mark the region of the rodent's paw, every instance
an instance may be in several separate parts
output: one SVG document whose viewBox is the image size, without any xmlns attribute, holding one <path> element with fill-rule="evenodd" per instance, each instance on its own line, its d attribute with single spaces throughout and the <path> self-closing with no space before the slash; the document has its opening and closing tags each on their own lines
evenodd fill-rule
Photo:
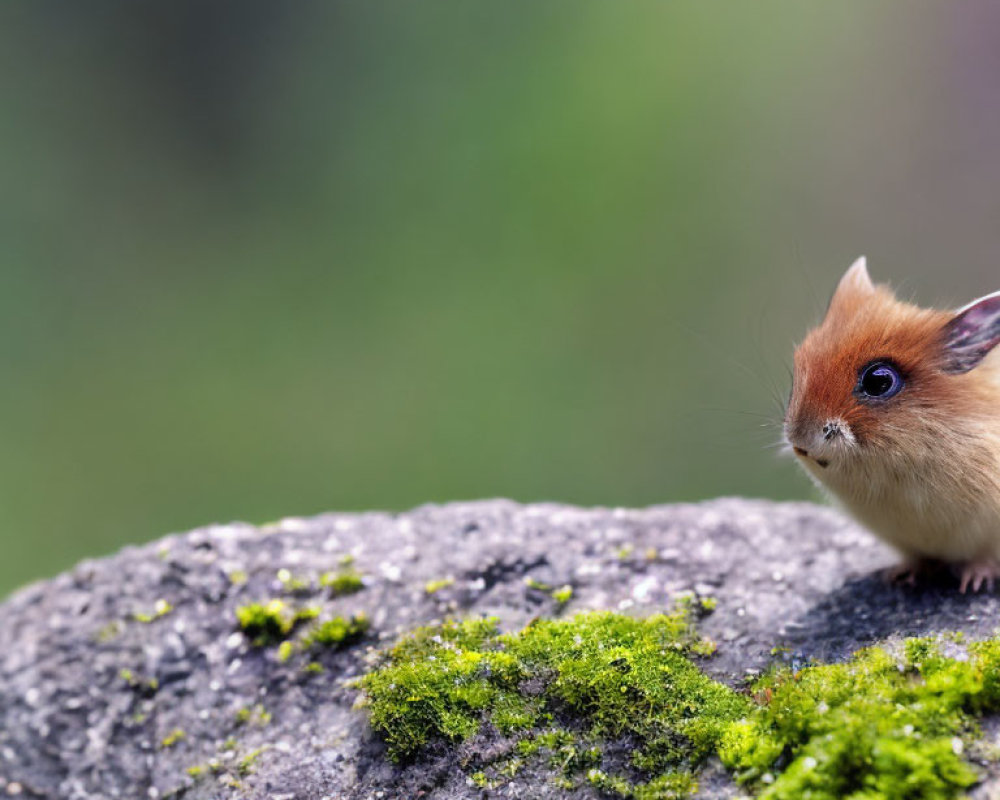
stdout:
<svg viewBox="0 0 1000 800">
<path fill-rule="evenodd" d="M 887 584 L 915 588 L 922 579 L 940 579 L 942 573 L 948 574 L 948 566 L 937 560 L 928 558 L 910 557 L 895 565 L 886 568 L 880 571 L 880 576 Z"/>
<path fill-rule="evenodd" d="M 994 559 L 984 559 L 966 564 L 962 567 L 959 591 L 964 594 L 969 588 L 973 593 L 978 592 L 984 587 L 989 591 L 993 591 L 995 578 L 1000 578 L 1000 565 Z"/>
<path fill-rule="evenodd" d="M 885 583 L 892 585 L 902 585 L 913 587 L 917 586 L 917 576 L 922 571 L 920 562 L 915 562 L 905 561 L 886 568 L 880 571 L 880 576 Z"/>
</svg>

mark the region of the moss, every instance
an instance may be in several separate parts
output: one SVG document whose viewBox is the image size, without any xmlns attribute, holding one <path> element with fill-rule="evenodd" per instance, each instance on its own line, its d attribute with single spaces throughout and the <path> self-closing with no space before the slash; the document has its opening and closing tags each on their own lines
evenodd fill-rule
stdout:
<svg viewBox="0 0 1000 800">
<path fill-rule="evenodd" d="M 305 638 L 305 646 L 341 647 L 354 642 L 361 638 L 367 631 L 370 623 L 364 614 L 358 614 L 348 619 L 338 616 L 320 623 L 311 630 Z"/>
<path fill-rule="evenodd" d="M 978 715 L 1000 712 L 1000 638 L 966 644 L 959 636 L 911 639 L 893 647 L 873 647 L 857 652 L 847 663 L 774 668 L 751 687 L 751 698 L 711 681 L 690 659 L 713 648 L 696 634 L 691 618 L 712 611 L 712 600 L 683 598 L 676 613 L 639 620 L 603 612 L 578 615 L 570 620 L 538 620 L 516 634 L 499 634 L 496 619 L 450 622 L 414 631 L 383 656 L 381 664 L 358 682 L 365 692 L 372 725 L 383 734 L 393 760 L 406 760 L 433 743 L 459 744 L 491 725 L 513 742 L 491 761 L 478 761 L 469 781 L 483 788 L 498 788 L 530 759 L 547 759 L 555 785 L 571 790 L 587 783 L 606 795 L 641 800 L 684 798 L 695 789 L 698 765 L 715 753 L 738 779 L 764 800 L 945 800 L 958 797 L 979 778 L 964 756 L 971 748 L 981 759 L 986 751 L 976 743 Z M 632 751 L 629 762 L 622 764 L 622 742 Z"/>
<path fill-rule="evenodd" d="M 530 577 L 525 577 L 523 581 L 525 586 L 530 589 L 546 593 L 550 592 L 553 588 L 548 584 L 529 576 Z"/>
<path fill-rule="evenodd" d="M 485 774 L 482 771 L 471 774 L 470 779 L 474 785 L 482 789 L 491 788 L 491 783 Z"/>
<path fill-rule="evenodd" d="M 248 753 L 240 759 L 236 767 L 237 772 L 242 778 L 252 773 L 257 760 L 266 748 L 262 747 Z"/>
<path fill-rule="evenodd" d="M 167 749 L 172 747 L 186 737 L 186 733 L 183 729 L 175 728 L 162 739 L 160 743 L 161 749 Z"/>
<path fill-rule="evenodd" d="M 232 585 L 239 586 L 246 584 L 248 580 L 248 574 L 243 570 L 236 569 L 229 572 L 227 577 Z"/>
<path fill-rule="evenodd" d="M 338 596 L 356 593 L 364 588 L 363 575 L 347 563 L 342 568 L 335 572 L 326 572 L 320 576 L 320 585 L 329 589 L 334 596 Z"/>
<path fill-rule="evenodd" d="M 133 619 L 142 623 L 149 623 L 169 613 L 173 610 L 173 606 L 167 601 L 163 599 L 159 599 L 154 603 L 154 608 L 152 612 L 134 612 Z"/>
<path fill-rule="evenodd" d="M 278 660 L 283 663 L 288 661 L 293 652 L 294 647 L 291 641 L 284 641 L 278 646 L 277 656 Z"/>
<path fill-rule="evenodd" d="M 236 712 L 234 719 L 237 725 L 255 724 L 261 727 L 265 726 L 271 722 L 271 715 L 260 703 L 253 706 L 243 707 Z"/>
<path fill-rule="evenodd" d="M 186 769 L 187 775 L 196 782 L 210 775 L 218 776 L 220 783 L 228 787 L 238 789 L 243 787 L 238 778 L 243 778 L 251 774 L 259 757 L 266 747 L 259 748 L 249 752 L 237 759 L 234 758 L 236 746 L 235 740 L 230 739 L 223 744 L 224 758 L 211 758 L 207 763 L 192 765 Z"/>
<path fill-rule="evenodd" d="M 155 694 L 159 688 L 159 681 L 155 677 L 146 679 L 142 678 L 137 675 L 129 668 L 122 668 L 119 672 L 119 677 L 131 688 L 137 692 L 141 696 L 149 697 Z"/>
<path fill-rule="evenodd" d="M 807 797 L 816 800 L 848 797 L 869 800 L 936 800 L 956 797 L 978 780 L 975 772 L 962 758 L 966 741 L 975 734 L 974 714 L 1000 711 L 1000 639 L 971 644 L 966 652 L 946 657 L 938 639 L 907 639 L 897 653 L 881 646 L 861 650 L 847 663 L 809 666 L 798 671 L 780 667 L 756 683 L 753 690 L 762 705 L 747 719 L 729 728 L 719 752 L 725 764 L 735 771 L 739 779 L 759 787 L 761 799 L 778 800 Z"/>
<path fill-rule="evenodd" d="M 254 646 L 265 646 L 280 642 L 287 638 L 299 623 L 318 617 L 319 609 L 311 606 L 292 611 L 283 600 L 273 599 L 265 604 L 253 603 L 236 608 L 236 616 L 239 627 L 251 640 Z"/>
<path fill-rule="evenodd" d="M 573 595 L 573 588 L 569 585 L 565 585 L 551 591 L 551 596 L 558 606 L 564 606 L 570 601 Z"/>
<path fill-rule="evenodd" d="M 98 643 L 107 643 L 115 639 L 124 629 L 122 622 L 117 620 L 113 620 L 105 624 L 99 628 L 94 637 Z"/>
<path fill-rule="evenodd" d="M 424 586 L 424 590 L 427 595 L 432 595 L 443 589 L 452 586 L 455 581 L 451 577 L 428 581 Z"/>
<path fill-rule="evenodd" d="M 295 575 L 285 568 L 281 568 L 277 572 L 276 576 L 285 591 L 291 594 L 296 594 L 308 592 L 311 588 L 311 582 L 309 579 Z"/>
<path fill-rule="evenodd" d="M 516 739 L 516 758 L 547 757 L 562 780 L 572 783 L 588 774 L 606 776 L 599 788 L 624 797 L 672 797 L 663 787 L 670 782 L 679 786 L 692 785 L 691 770 L 714 750 L 730 725 L 750 713 L 750 700 L 707 677 L 689 658 L 711 648 L 696 635 L 687 607 L 674 613 L 641 620 L 604 612 L 581 614 L 569 620 L 538 620 L 516 634 L 500 634 L 495 620 L 472 620 L 419 629 L 400 641 L 387 655 L 383 664 L 359 681 L 368 696 L 371 721 L 387 740 L 391 757 L 397 760 L 411 757 L 433 741 L 460 742 L 478 733 L 486 722 Z M 623 771 L 602 763 L 604 744 L 625 738 L 630 741 L 636 757 Z M 490 769 L 500 777 L 507 762 Z"/>
</svg>

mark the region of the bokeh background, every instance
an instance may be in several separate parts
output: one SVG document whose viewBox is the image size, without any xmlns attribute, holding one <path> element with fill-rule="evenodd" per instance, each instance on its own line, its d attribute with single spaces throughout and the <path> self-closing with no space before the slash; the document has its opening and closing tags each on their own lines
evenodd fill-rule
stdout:
<svg viewBox="0 0 1000 800">
<path fill-rule="evenodd" d="M 858 253 L 867 253 L 872 273 L 921 302 L 959 303 L 1000 287 L 1000 10 L 994 3 L 577 2 L 97 2 L 2 3 L 0 19 L 0 592 L 122 545 L 212 521 L 270 519 L 331 509 L 402 508 L 430 501 L 494 496 L 636 506 L 736 493 L 774 498 L 811 497 L 807 481 L 773 447 L 792 344 L 819 315 L 837 278 Z"/>
</svg>

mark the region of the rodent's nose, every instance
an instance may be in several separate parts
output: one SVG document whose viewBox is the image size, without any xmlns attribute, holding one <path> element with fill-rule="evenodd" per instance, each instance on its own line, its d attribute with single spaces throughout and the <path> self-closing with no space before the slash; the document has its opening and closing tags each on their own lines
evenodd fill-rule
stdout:
<svg viewBox="0 0 1000 800">
<path fill-rule="evenodd" d="M 839 422 L 831 420 L 824 424 L 822 430 L 824 440 L 828 441 L 838 436 L 842 435 L 843 431 Z"/>
</svg>

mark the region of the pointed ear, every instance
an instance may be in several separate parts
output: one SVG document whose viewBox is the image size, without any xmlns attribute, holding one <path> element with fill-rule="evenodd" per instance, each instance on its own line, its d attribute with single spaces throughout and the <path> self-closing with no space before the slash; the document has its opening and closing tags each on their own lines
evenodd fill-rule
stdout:
<svg viewBox="0 0 1000 800">
<path fill-rule="evenodd" d="M 983 359 L 1000 341 L 1000 291 L 979 299 L 959 310 L 953 318 L 942 329 L 945 354 L 944 372 L 956 374 L 968 372 L 978 365 Z"/>
<path fill-rule="evenodd" d="M 860 256 L 843 275 L 830 301 L 828 312 L 837 308 L 850 308 L 857 299 L 874 292 L 875 288 L 869 276 L 867 269 L 866 256 Z"/>
<path fill-rule="evenodd" d="M 872 291 L 874 287 L 867 270 L 867 261 L 865 256 L 859 256 L 841 278 L 834 296 L 846 291 Z"/>
</svg>

